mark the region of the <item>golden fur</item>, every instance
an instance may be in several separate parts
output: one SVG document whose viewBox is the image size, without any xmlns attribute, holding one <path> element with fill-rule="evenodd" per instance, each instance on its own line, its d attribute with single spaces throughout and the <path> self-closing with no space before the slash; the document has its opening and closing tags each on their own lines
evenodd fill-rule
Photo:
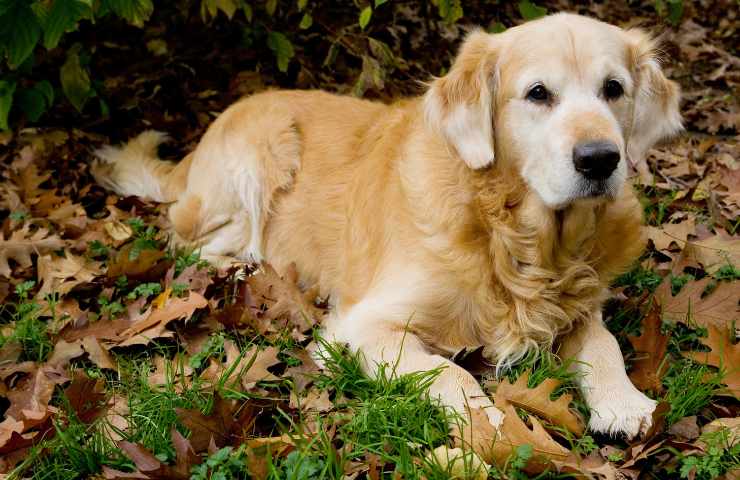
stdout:
<svg viewBox="0 0 740 480">
<path fill-rule="evenodd" d="M 555 15 L 493 36 L 477 31 L 468 36 L 448 74 L 431 82 L 425 95 L 388 105 L 320 92 L 268 91 L 237 102 L 215 121 L 193 153 L 177 166 L 156 159 L 157 134 L 147 132 L 123 149 L 105 148 L 95 172 L 101 183 L 126 194 L 137 194 L 172 203 L 170 214 L 176 241 L 201 247 L 204 254 L 215 259 L 268 260 L 279 272 L 295 262 L 304 283 L 316 283 L 334 300 L 334 312 L 324 327 L 327 336 L 364 352 L 369 372 L 379 361 L 398 361 L 398 373 L 442 366 L 447 367 L 430 391 L 454 408 L 485 406 L 493 424 L 502 419 L 472 377 L 443 356 L 464 347 L 482 346 L 499 365 L 507 365 L 534 349 L 551 346 L 559 336 L 568 352 L 591 366 L 582 385 L 594 412 L 591 428 L 631 436 L 647 427 L 654 404 L 629 384 L 616 341 L 601 325 L 600 308 L 610 281 L 633 261 L 643 246 L 640 227 L 641 209 L 625 177 L 627 161 L 637 162 L 654 142 L 679 130 L 678 87 L 663 76 L 654 57 L 654 41 L 640 30 L 626 31 L 575 15 Z M 604 195 L 587 196 L 570 164 L 571 148 L 579 142 L 604 139 L 618 144 L 622 159 Z M 528 77 L 555 84 L 557 106 L 533 106 L 521 97 Z M 625 97 L 608 104 L 597 91 L 608 73 L 624 83 Z"/>
</svg>

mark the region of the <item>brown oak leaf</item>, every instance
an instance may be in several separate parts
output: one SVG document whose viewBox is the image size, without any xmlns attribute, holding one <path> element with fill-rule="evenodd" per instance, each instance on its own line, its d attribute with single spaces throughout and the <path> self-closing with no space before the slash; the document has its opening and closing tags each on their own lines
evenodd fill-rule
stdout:
<svg viewBox="0 0 740 480">
<path fill-rule="evenodd" d="M 516 448 L 522 445 L 530 445 L 533 450 L 533 455 L 528 462 L 524 470 L 530 474 L 540 473 L 553 467 L 552 461 L 566 461 L 572 455 L 570 451 L 555 441 L 547 432 L 537 419 L 529 415 L 530 428 L 518 415 L 513 405 L 503 400 L 497 399 L 496 405 L 504 414 L 504 419 L 497 437 L 497 430 L 490 423 L 484 410 L 480 408 L 470 411 L 470 421 L 460 430 L 459 426 L 454 425 L 452 435 L 455 440 L 455 445 L 464 448 L 471 448 L 487 463 L 491 464 L 504 465 Z"/>
<path fill-rule="evenodd" d="M 667 349 L 669 337 L 661 332 L 660 307 L 654 302 L 642 322 L 643 328 L 640 336 L 628 336 L 629 341 L 637 353 L 629 374 L 630 378 L 636 387 L 641 390 L 651 390 L 655 392 L 662 392 L 662 377 L 668 366 L 664 360 Z"/>
<path fill-rule="evenodd" d="M 708 285 L 714 281 L 710 276 L 700 280 L 687 283 L 675 297 L 671 295 L 671 279 L 667 277 L 656 290 L 655 295 L 662 308 L 662 316 L 664 320 L 687 324 L 692 321 L 701 326 L 713 325 L 723 328 L 730 320 L 738 318 L 738 302 L 740 298 L 740 282 L 720 282 L 707 296 L 701 297 Z"/>
<path fill-rule="evenodd" d="M 498 386 L 495 393 L 496 402 L 506 402 L 533 413 L 556 425 L 560 426 L 579 436 L 584 433 L 584 425 L 582 419 L 569 408 L 572 400 L 572 394 L 563 394 L 553 401 L 549 398 L 561 382 L 552 378 L 547 378 L 535 388 L 528 388 L 529 370 L 518 377 L 513 385 L 505 378 Z"/>
<path fill-rule="evenodd" d="M 736 397 L 740 396 L 740 344 L 733 344 L 730 333 L 727 328 L 720 328 L 712 324 L 706 326 L 708 333 L 708 337 L 701 340 L 703 344 L 711 349 L 709 352 L 690 351 L 686 352 L 682 352 L 683 355 L 696 361 L 702 363 L 725 369 L 722 382 L 727 385 L 731 393 Z"/>
<path fill-rule="evenodd" d="M 66 243 L 55 235 L 49 235 L 48 231 L 44 229 L 39 229 L 31 234 L 29 225 L 25 225 L 21 230 L 17 230 L 11 233 L 10 237 L 6 239 L 0 230 L 0 276 L 10 277 L 12 272 L 9 263 L 10 259 L 15 260 L 23 269 L 32 266 L 31 254 L 42 254 L 62 248 Z"/>
</svg>

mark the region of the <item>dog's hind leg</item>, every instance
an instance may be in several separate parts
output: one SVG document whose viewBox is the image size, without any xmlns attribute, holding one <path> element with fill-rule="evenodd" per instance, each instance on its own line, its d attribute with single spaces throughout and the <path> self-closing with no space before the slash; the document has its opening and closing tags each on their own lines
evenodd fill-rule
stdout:
<svg viewBox="0 0 740 480">
<path fill-rule="evenodd" d="M 170 218 L 176 235 L 185 242 L 200 246 L 205 257 L 233 256 L 241 260 L 258 262 L 263 259 L 263 230 L 268 219 L 276 192 L 289 187 L 300 164 L 301 140 L 290 106 L 277 99 L 259 95 L 242 101 L 227 109 L 211 126 L 193 153 L 193 162 L 185 190 L 170 209 Z"/>
</svg>

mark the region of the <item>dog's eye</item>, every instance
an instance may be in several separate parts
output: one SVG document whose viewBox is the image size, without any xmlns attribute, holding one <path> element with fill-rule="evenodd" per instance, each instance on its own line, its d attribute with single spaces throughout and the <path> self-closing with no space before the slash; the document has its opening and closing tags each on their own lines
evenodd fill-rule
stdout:
<svg viewBox="0 0 740 480">
<path fill-rule="evenodd" d="M 619 81 L 612 79 L 605 81 L 603 91 L 604 97 L 608 100 L 615 100 L 621 97 L 624 93 L 623 87 Z"/>
<path fill-rule="evenodd" d="M 550 92 L 542 85 L 536 85 L 530 89 L 527 94 L 526 99 L 530 101 L 538 103 L 542 103 L 546 102 L 550 100 Z"/>
</svg>

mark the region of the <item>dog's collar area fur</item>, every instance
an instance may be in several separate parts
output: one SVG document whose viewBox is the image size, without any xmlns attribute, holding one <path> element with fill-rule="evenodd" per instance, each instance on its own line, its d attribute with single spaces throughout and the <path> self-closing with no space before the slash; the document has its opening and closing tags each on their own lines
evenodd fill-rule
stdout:
<svg viewBox="0 0 740 480">
<path fill-rule="evenodd" d="M 518 175 L 495 168 L 474 173 L 475 195 L 474 206 L 478 218 L 488 235 L 491 266 L 491 289 L 505 308 L 499 309 L 503 316 L 483 323 L 477 328 L 486 352 L 500 367 L 510 365 L 531 351 L 552 346 L 557 336 L 570 331 L 577 322 L 587 319 L 598 309 L 606 294 L 606 288 L 615 274 L 623 269 L 642 245 L 625 249 L 610 249 L 604 243 L 610 233 L 610 225 L 604 224 L 614 220 L 615 214 L 626 220 L 631 213 L 639 223 L 639 214 L 634 216 L 634 208 L 628 213 L 616 202 L 590 200 L 575 202 L 564 209 L 554 210 L 545 205 Z M 633 196 L 629 185 L 622 195 Z M 500 252 L 507 252 L 509 256 L 503 257 Z"/>
</svg>

